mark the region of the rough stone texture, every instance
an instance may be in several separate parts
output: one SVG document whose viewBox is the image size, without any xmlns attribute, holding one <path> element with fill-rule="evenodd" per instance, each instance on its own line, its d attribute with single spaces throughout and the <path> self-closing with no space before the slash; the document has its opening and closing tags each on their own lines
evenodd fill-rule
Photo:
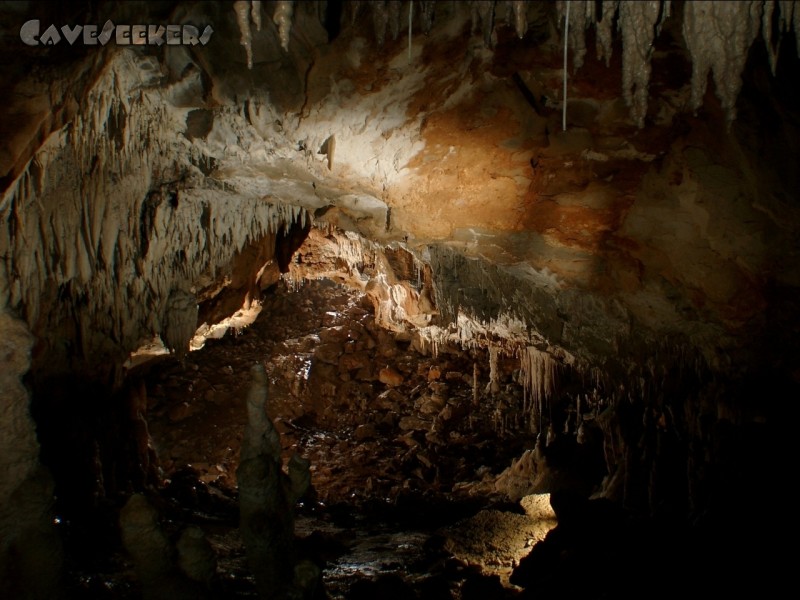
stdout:
<svg viewBox="0 0 800 600">
<path fill-rule="evenodd" d="M 194 556 L 189 557 L 187 539 L 178 545 L 184 549 L 180 556 L 160 526 L 158 512 L 144 494 L 133 494 L 120 511 L 119 521 L 121 536 L 125 549 L 133 561 L 135 571 L 142 588 L 142 597 L 147 600 L 157 600 L 201 598 L 209 597 L 204 585 L 207 581 L 208 557 L 200 557 L 197 553 L 197 546 L 195 541 Z M 178 570 L 176 561 L 180 561 L 181 567 L 188 566 L 188 572 Z M 206 577 L 202 576 L 198 569 L 205 571 Z M 202 567 L 197 561 L 206 563 Z"/>
<path fill-rule="evenodd" d="M 93 3 L 87 20 L 214 22 L 215 36 L 207 47 L 77 49 L 60 57 L 44 48 L 19 53 L 15 21 L 28 10 L 49 22 L 70 20 L 70 9 L 39 3 L 3 5 L 2 51 L 21 59 L 4 67 L 0 146 L 0 306 L 21 316 L 35 338 L 32 380 L 49 371 L 80 374 L 116 387 L 129 352 L 179 323 L 169 347 L 181 348 L 194 313 L 168 319 L 175 289 L 210 301 L 227 287 L 233 261 L 257 247 L 235 296 L 245 304 L 249 291 L 280 276 L 299 286 L 306 275 L 335 277 L 369 293 L 378 321 L 431 354 L 493 346 L 510 358 L 546 357 L 528 382 L 551 381 L 545 396 L 526 396 L 522 411 L 494 399 L 498 426 L 558 436 L 589 418 L 596 425 L 607 473 L 601 493 L 632 509 L 703 516 L 710 507 L 731 506 L 739 481 L 754 477 L 768 499 L 776 488 L 767 466 L 783 452 L 785 398 L 796 397 L 800 375 L 797 319 L 800 282 L 797 55 L 787 46 L 776 61 L 772 39 L 744 47 L 756 33 L 754 14 L 773 16 L 774 3 L 747 3 L 748 21 L 734 18 L 746 5 L 723 9 L 737 33 L 734 53 L 718 49 L 695 65 L 701 5 L 664 20 L 652 47 L 634 42 L 649 55 L 636 78 L 587 55 L 569 80 L 566 132 L 562 130 L 562 53 L 553 5 L 531 7 L 523 40 L 519 24 L 495 15 L 495 4 L 426 3 L 407 45 L 397 18 L 374 29 L 375 10 L 349 11 L 353 19 L 334 32 L 325 31 L 316 3 L 299 3 L 280 27 L 241 28 L 235 10 L 223 3 L 181 3 L 171 8 L 141 3 Z M 332 340 L 308 379 L 320 409 L 370 397 L 360 385 L 382 385 L 379 370 L 391 366 L 405 382 L 409 375 L 396 361 L 401 345 L 372 330 L 377 369 L 357 369 L 357 339 Z M 451 418 L 441 412 L 430 422 L 404 414 L 401 427 L 436 438 Z M 290 257 L 314 221 L 310 242 L 327 251 L 316 264 L 299 266 Z M 721 106 L 696 80 L 709 68 L 724 75 Z M 198 313 L 217 319 L 239 302 L 228 299 Z M 606 59 L 615 40 L 606 19 L 599 31 Z M 783 33 L 797 27 L 797 12 L 779 17 Z M 95 484 L 94 472 L 81 461 L 77 480 Z M 635 115 L 623 105 L 634 81 Z M 19 468 L 27 472 L 32 454 L 25 450 Z M 44 404 L 40 413 L 53 415 L 56 407 Z"/>
<path fill-rule="evenodd" d="M 54 523 L 54 487 L 52 478 L 46 469 L 38 467 L 25 478 L 4 501 L 0 513 L 0 535 L 0 591 L 4 597 L 37 600 L 63 597 L 63 558 L 62 541 Z"/>
<path fill-rule="evenodd" d="M 288 467 L 289 475 L 283 473 L 280 438 L 267 414 L 268 381 L 264 365 L 258 364 L 251 368 L 251 385 L 246 399 L 247 423 L 242 441 L 241 458 L 237 471 L 240 512 L 240 528 L 245 545 L 250 569 L 256 579 L 256 587 L 261 598 L 290 598 L 295 589 L 294 505 L 310 484 L 309 462 L 299 457 L 292 457 Z M 310 585 L 305 569 L 300 568 L 301 585 Z"/>
<path fill-rule="evenodd" d="M 445 537 L 445 546 L 453 555 L 469 564 L 476 564 L 480 566 L 516 566 L 520 559 L 528 553 L 533 545 L 543 539 L 557 523 L 553 518 L 534 518 L 530 516 L 493 510 L 485 510 L 472 517 L 447 528 L 443 533 Z"/>
<path fill-rule="evenodd" d="M 196 526 L 190 526 L 183 531 L 176 545 L 178 556 L 178 564 L 180 569 L 189 579 L 208 586 L 216 575 L 217 565 L 217 558 L 209 543 L 206 539 L 202 529 Z"/>
<path fill-rule="evenodd" d="M 4 366 L 0 374 L 0 410 L 2 411 L 0 419 L 0 475 L 0 506 L 7 506 L 8 499 L 18 485 L 34 473 L 38 463 L 38 448 L 34 423 L 30 416 L 28 392 L 20 378 L 27 373 L 30 366 L 30 351 L 34 340 L 23 321 L 14 318 L 4 310 L 0 314 L 0 358 Z"/>
<path fill-rule="evenodd" d="M 526 496 L 520 500 L 520 504 L 528 516 L 535 519 L 555 519 L 555 514 L 550 503 L 550 494 L 535 494 Z"/>
<path fill-rule="evenodd" d="M 0 361 L 3 365 L 0 375 L 0 507 L 0 596 L 41 599 L 58 597 L 62 565 L 61 541 L 54 525 L 52 476 L 38 464 L 39 451 L 34 424 L 29 412 L 29 394 L 21 379 L 29 369 L 32 337 L 24 323 L 2 310 L 0 314 Z"/>
</svg>

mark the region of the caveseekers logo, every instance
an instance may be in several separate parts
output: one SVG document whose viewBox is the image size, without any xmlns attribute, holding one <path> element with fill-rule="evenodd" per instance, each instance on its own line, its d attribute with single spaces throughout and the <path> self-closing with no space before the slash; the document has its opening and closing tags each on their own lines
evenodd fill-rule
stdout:
<svg viewBox="0 0 800 600">
<path fill-rule="evenodd" d="M 64 25 L 59 28 L 51 24 L 42 33 L 40 20 L 28 20 L 20 29 L 20 37 L 22 42 L 30 46 L 53 46 L 64 40 L 71 46 L 77 42 L 87 45 L 105 45 L 113 39 L 117 45 L 198 45 L 206 45 L 214 31 L 210 25 L 205 27 L 202 32 L 195 26 L 171 24 L 163 25 L 116 25 L 109 19 L 100 30 L 97 25 Z"/>
</svg>

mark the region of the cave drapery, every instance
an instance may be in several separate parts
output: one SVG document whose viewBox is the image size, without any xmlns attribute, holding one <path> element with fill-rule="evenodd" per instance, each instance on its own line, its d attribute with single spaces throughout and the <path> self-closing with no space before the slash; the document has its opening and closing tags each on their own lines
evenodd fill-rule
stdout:
<svg viewBox="0 0 800 600">
<path fill-rule="evenodd" d="M 577 436 L 591 397 L 604 399 L 608 474 L 594 494 L 649 515 L 666 509 L 695 520 L 742 509 L 737 485 L 756 486 L 769 507 L 776 499 L 788 409 L 800 383 L 798 304 L 800 8 L 795 1 L 690 2 L 605 0 L 558 2 L 111 2 L 72 7 L 53 3 L 8 2 L 0 5 L 5 56 L 0 111 L 0 324 L 5 352 L 2 393 L 1 573 L 9 573 L 31 534 L 50 550 L 31 560 L 57 560 L 60 551 L 48 517 L 53 481 L 59 486 L 59 446 L 70 442 L 62 428 L 104 416 L 130 432 L 126 368 L 133 352 L 155 339 L 182 357 L 196 333 L 257 302 L 269 285 L 330 276 L 323 268 L 297 264 L 295 252 L 307 241 L 322 236 L 344 282 L 367 295 L 383 328 L 412 336 L 417 347 L 434 355 L 448 344 L 487 352 L 488 396 L 497 391 L 497 356 L 517 360 L 527 434 L 545 434 L 551 407 L 568 401 L 579 407 L 570 435 Z M 206 45 L 23 45 L 18 28 L 32 18 L 46 25 L 172 23 L 214 27 Z M 120 490 L 147 478 L 141 464 L 118 469 Z M 96 493 L 90 481 L 74 500 L 76 512 Z M 41 503 L 27 512 L 13 499 L 37 495 Z M 586 382 L 567 394 L 558 381 Z M 671 474 L 654 486 L 660 464 Z M 89 426 L 85 446 L 98 445 Z"/>
</svg>

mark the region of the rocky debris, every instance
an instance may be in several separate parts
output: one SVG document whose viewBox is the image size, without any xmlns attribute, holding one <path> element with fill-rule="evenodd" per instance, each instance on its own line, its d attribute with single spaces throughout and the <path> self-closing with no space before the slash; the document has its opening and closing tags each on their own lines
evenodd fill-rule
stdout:
<svg viewBox="0 0 800 600">
<path fill-rule="evenodd" d="M 468 353 L 442 352 L 437 358 L 420 352 L 409 341 L 376 328 L 372 303 L 346 289 L 325 281 L 311 281 L 294 290 L 278 285 L 265 298 L 261 315 L 247 328 L 207 342 L 203 348 L 188 355 L 181 366 L 172 356 L 156 360 L 140 373 L 147 380 L 150 429 L 168 485 L 165 492 L 193 511 L 214 510 L 216 494 L 242 494 L 239 469 L 245 442 L 242 433 L 248 426 L 246 412 L 234 398 L 247 395 L 248 372 L 255 357 L 264 366 L 269 397 L 265 412 L 278 436 L 269 435 L 273 452 L 278 448 L 284 465 L 296 454 L 310 458 L 309 473 L 315 499 L 308 493 L 296 510 L 305 511 L 340 506 L 359 511 L 376 502 L 399 507 L 427 492 L 426 509 L 411 510 L 416 516 L 429 512 L 432 498 L 437 497 L 443 502 L 466 500 L 481 505 L 498 495 L 493 486 L 497 474 L 487 465 L 508 464 L 523 448 L 495 425 L 490 403 L 473 404 L 473 359 Z M 368 373 L 361 361 L 363 352 L 372 357 L 391 355 L 380 360 L 403 380 L 397 385 L 388 385 L 377 378 L 378 368 Z M 193 408 L 189 415 L 175 422 L 169 415 L 187 402 Z M 233 568 L 218 544 L 214 542 L 221 571 Z M 512 373 L 506 369 L 499 376 L 505 385 L 512 385 Z M 429 373 L 438 369 L 440 376 L 429 381 Z M 510 408 L 515 394 L 508 394 Z"/>
<path fill-rule="evenodd" d="M 384 367 L 379 372 L 378 378 L 380 382 L 392 387 L 396 387 L 400 385 L 404 382 L 403 376 L 395 369 L 391 367 Z"/>
<path fill-rule="evenodd" d="M 484 568 L 515 567 L 521 559 L 529 553 L 532 546 L 543 539 L 556 524 L 555 519 L 541 519 L 522 514 L 497 510 L 483 510 L 472 517 L 454 524 L 439 533 L 445 537 L 444 547 L 457 558 L 467 563 Z"/>
</svg>

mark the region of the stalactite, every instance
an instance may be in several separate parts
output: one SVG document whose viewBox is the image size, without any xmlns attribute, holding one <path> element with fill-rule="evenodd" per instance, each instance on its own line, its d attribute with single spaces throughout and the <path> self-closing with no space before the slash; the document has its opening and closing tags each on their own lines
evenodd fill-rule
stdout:
<svg viewBox="0 0 800 600">
<path fill-rule="evenodd" d="M 489 383 L 486 389 L 487 393 L 494 395 L 500 391 L 498 362 L 499 356 L 499 347 L 492 345 L 489 349 L 489 371 L 490 369 Z"/>
<path fill-rule="evenodd" d="M 623 96 L 633 119 L 639 128 L 644 127 L 644 120 L 647 110 L 648 89 L 651 71 L 651 60 L 654 31 L 661 10 L 660 1 L 647 1 L 645 2 L 621 2 L 619 6 L 619 27 L 622 32 L 623 42 Z"/>
<path fill-rule="evenodd" d="M 378 47 L 382 47 L 384 45 L 387 26 L 389 22 L 389 13 L 385 2 L 381 1 L 371 3 L 373 26 L 376 40 Z"/>
<path fill-rule="evenodd" d="M 422 0 L 420 8 L 420 20 L 421 28 L 424 34 L 429 34 L 432 28 L 434 16 L 435 2 L 430 0 Z"/>
<path fill-rule="evenodd" d="M 595 2 L 591 0 L 560 0 L 556 5 L 559 21 L 564 20 L 569 12 L 569 23 L 568 34 L 569 44 L 573 51 L 573 72 L 579 69 L 583 65 L 586 53 L 585 38 L 585 31 L 595 20 Z"/>
<path fill-rule="evenodd" d="M 257 32 L 258 31 L 261 31 L 262 24 L 261 13 L 261 0 L 251 0 L 251 8 L 250 15 Z"/>
<path fill-rule="evenodd" d="M 485 46 L 489 48 L 493 47 L 494 17 L 495 2 L 492 0 L 472 0 L 471 4 L 472 22 L 472 32 L 475 33 L 480 23 Z"/>
<path fill-rule="evenodd" d="M 541 431 L 544 410 L 548 401 L 554 392 L 557 362 L 553 359 L 549 353 L 540 350 L 533 346 L 528 346 L 520 351 L 520 368 L 522 376 L 522 384 L 525 396 L 530 398 L 528 409 L 530 410 L 532 430 Z"/>
<path fill-rule="evenodd" d="M 283 0 L 276 3 L 273 17 L 273 21 L 278 28 L 279 36 L 283 50 L 288 52 L 289 43 L 292 24 L 293 8 L 293 2 L 290 0 Z"/>
<path fill-rule="evenodd" d="M 691 108 L 695 110 L 701 106 L 706 89 L 709 71 L 713 73 L 716 90 L 729 123 L 736 118 L 735 104 L 742 82 L 740 75 L 744 67 L 749 49 L 760 29 L 761 3 L 751 1 L 747 2 L 690 2 L 685 4 L 683 31 L 685 40 L 692 59 Z"/>
<path fill-rule="evenodd" d="M 240 33 L 240 43 L 245 49 L 248 69 L 252 69 L 253 62 L 252 51 L 252 37 L 250 27 L 250 3 L 246 0 L 237 0 L 233 5 Z"/>
<path fill-rule="evenodd" d="M 400 21 L 402 4 L 402 0 L 388 0 L 387 5 L 389 28 L 393 41 L 397 40 L 399 36 L 401 26 L 400 25 Z"/>
<path fill-rule="evenodd" d="M 610 60 L 612 56 L 612 45 L 613 27 L 614 19 L 618 9 L 619 4 L 619 0 L 603 0 L 601 7 L 602 15 L 601 19 L 596 25 L 597 36 L 596 49 L 598 59 L 604 60 L 607 67 L 610 66 Z"/>
<path fill-rule="evenodd" d="M 479 371 L 477 363 L 473 363 L 473 383 L 472 387 L 473 399 L 473 405 L 476 406 L 479 404 L 479 396 L 478 381 Z"/>
<path fill-rule="evenodd" d="M 713 72 L 716 89 L 729 121 L 735 120 L 735 103 L 741 84 L 741 75 L 749 49 L 760 30 L 767 46 L 771 68 L 775 73 L 781 36 L 791 29 L 800 30 L 800 13 L 792 1 L 753 1 L 740 2 L 700 1 L 685 3 L 683 32 L 693 63 L 691 107 L 696 110 L 702 103 L 709 72 Z M 603 0 L 601 7 L 602 17 L 597 22 L 596 1 L 561 0 L 555 4 L 560 21 L 564 19 L 569 5 L 569 26 L 568 41 L 573 53 L 573 71 L 581 68 L 585 54 L 585 32 L 590 24 L 595 23 L 597 32 L 597 56 L 609 66 L 612 53 L 612 33 L 615 14 L 623 43 L 623 95 L 637 125 L 642 128 L 646 112 L 653 40 L 671 14 L 671 0 L 651 0 L 644 2 L 629 2 L 617 0 Z M 776 5 L 779 11 L 779 31 L 777 41 L 773 44 L 772 22 Z M 796 35 L 797 51 L 800 57 L 800 35 Z"/>
<path fill-rule="evenodd" d="M 762 34 L 769 56 L 771 70 L 774 77 L 776 73 L 779 50 L 783 36 L 794 27 L 797 43 L 797 52 L 800 57 L 800 36 L 796 35 L 800 27 L 800 12 L 796 11 L 794 0 L 769 0 L 764 3 L 762 21 Z M 777 39 L 773 42 L 773 25 L 774 11 L 778 8 L 778 22 Z"/>
<path fill-rule="evenodd" d="M 41 319 L 53 319 L 68 306 L 80 306 L 76 321 L 85 324 L 84 347 L 97 353 L 98 346 L 124 354 L 138 348 L 140 341 L 164 330 L 166 301 L 173 288 L 188 289 L 205 274 L 214 272 L 252 241 L 263 238 L 280 225 L 306 219 L 306 210 L 198 186 L 188 193 L 178 184 L 163 184 L 164 180 L 181 180 L 185 146 L 162 137 L 173 127 L 171 115 L 160 100 L 147 94 L 130 95 L 125 85 L 140 85 L 129 74 L 143 72 L 132 53 L 121 53 L 89 91 L 85 105 L 69 127 L 50 136 L 17 179 L 0 198 L 0 235 L 11 251 L 0 267 L 8 288 L 0 302 L 22 313 L 32 329 L 48 325 Z M 54 286 L 64 300 L 57 306 L 39 304 L 50 295 L 45 286 Z M 118 158 L 110 162 L 111 148 L 118 148 Z M 203 227 L 204 214 L 214 214 Z M 92 202 L 91 198 L 107 198 L 107 202 Z M 167 165 L 177 173 L 163 173 Z M 123 128 L 126 136 L 115 135 Z"/>
<path fill-rule="evenodd" d="M 527 3 L 523 0 L 514 0 L 512 3 L 513 9 L 515 30 L 519 39 L 523 39 L 528 29 L 527 16 Z"/>
</svg>

